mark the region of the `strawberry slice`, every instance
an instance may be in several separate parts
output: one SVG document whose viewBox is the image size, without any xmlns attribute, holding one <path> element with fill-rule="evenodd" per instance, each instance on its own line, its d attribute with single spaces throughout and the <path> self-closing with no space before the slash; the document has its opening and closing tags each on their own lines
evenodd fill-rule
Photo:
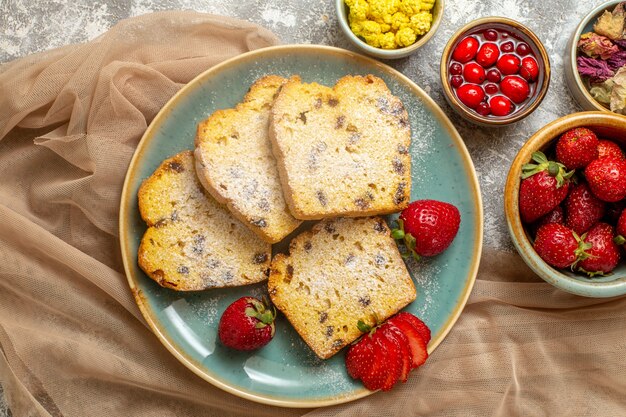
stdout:
<svg viewBox="0 0 626 417">
<path fill-rule="evenodd" d="M 346 358 L 345 360 L 348 373 L 353 379 L 359 379 L 364 375 L 370 372 L 374 361 L 374 351 L 372 339 L 370 335 L 366 334 L 356 343 L 350 346 L 346 354 Z"/>
<path fill-rule="evenodd" d="M 366 388 L 373 391 L 381 389 L 387 380 L 389 373 L 387 366 L 389 356 L 387 352 L 387 349 L 381 337 L 374 337 L 375 333 L 372 338 L 373 356 L 373 362 L 369 372 L 361 375 L 361 380 Z"/>
<path fill-rule="evenodd" d="M 388 320 L 398 327 L 405 335 L 408 339 L 413 361 L 412 364 L 412 369 L 419 367 L 426 361 L 428 354 L 426 344 L 423 338 L 414 326 L 403 318 L 397 319 L 397 315 Z"/>
<path fill-rule="evenodd" d="M 395 318 L 407 321 L 414 326 L 423 339 L 427 345 L 431 339 L 431 332 L 427 325 L 420 319 L 412 314 L 407 312 L 400 312 L 393 318 Z"/>
<path fill-rule="evenodd" d="M 388 374 L 387 378 L 383 384 L 382 389 L 384 391 L 388 391 L 393 387 L 400 377 L 403 368 L 402 349 L 399 343 L 391 333 L 387 322 L 386 323 L 379 327 L 374 336 L 378 335 L 382 340 L 383 343 L 387 350 L 388 356 L 387 358 Z"/>
<path fill-rule="evenodd" d="M 412 362 L 413 362 L 411 350 L 409 346 L 409 341 L 405 334 L 396 326 L 392 323 L 388 321 L 388 328 L 387 337 L 392 337 L 396 339 L 399 344 L 401 350 L 402 366 L 399 378 L 397 378 L 403 382 L 406 382 L 408 378 L 408 375 L 411 369 Z"/>
</svg>

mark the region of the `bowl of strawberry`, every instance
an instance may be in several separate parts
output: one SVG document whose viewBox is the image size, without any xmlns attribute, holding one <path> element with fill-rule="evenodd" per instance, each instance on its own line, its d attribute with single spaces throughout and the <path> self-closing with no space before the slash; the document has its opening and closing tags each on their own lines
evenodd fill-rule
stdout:
<svg viewBox="0 0 626 417">
<path fill-rule="evenodd" d="M 523 119 L 536 109 L 543 99 L 548 89 L 550 77 L 550 63 L 546 50 L 537 36 L 528 28 L 516 21 L 500 17 L 488 17 L 475 20 L 458 30 L 449 41 L 443 52 L 440 67 L 441 81 L 446 99 L 453 109 L 467 120 L 483 126 L 498 126 L 510 124 Z"/>
<path fill-rule="evenodd" d="M 515 247 L 531 269 L 547 282 L 567 292 L 588 297 L 612 297 L 626 294 L 626 118 L 604 112 L 582 112 L 563 117 L 545 126 L 532 136 L 519 151 L 510 168 L 505 187 L 505 212 L 509 231 Z"/>
</svg>

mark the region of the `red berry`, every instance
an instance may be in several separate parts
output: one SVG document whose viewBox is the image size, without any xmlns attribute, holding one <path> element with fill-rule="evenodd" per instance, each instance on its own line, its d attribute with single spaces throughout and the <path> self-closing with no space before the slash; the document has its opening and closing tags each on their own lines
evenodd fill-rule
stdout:
<svg viewBox="0 0 626 417">
<path fill-rule="evenodd" d="M 426 359 L 428 358 L 427 345 L 423 338 L 415 327 L 407 321 L 403 320 L 398 320 L 393 317 L 388 320 L 401 330 L 406 336 L 408 340 L 413 362 L 411 368 L 413 369 L 418 367 L 425 363 Z"/>
<path fill-rule="evenodd" d="M 463 79 L 460 75 L 456 75 L 451 77 L 451 85 L 455 88 L 456 88 L 460 87 L 463 83 Z"/>
<path fill-rule="evenodd" d="M 387 322 L 380 326 L 377 330 L 378 336 L 381 340 L 387 351 L 387 360 L 386 364 L 387 368 L 387 377 L 380 388 L 384 391 L 389 391 L 399 379 L 401 375 L 403 366 L 402 349 L 399 342 L 393 334 L 389 330 L 390 324 Z"/>
<path fill-rule="evenodd" d="M 514 46 L 513 42 L 509 41 L 502 44 L 501 43 L 500 49 L 502 52 L 507 53 L 511 52 L 514 50 Z M 503 37 L 505 37 L 504 35 L 503 33 Z"/>
<path fill-rule="evenodd" d="M 538 255 L 547 263 L 558 268 L 566 268 L 578 261 L 581 243 L 575 236 L 573 231 L 565 226 L 554 223 L 550 223 L 539 228 L 533 246 Z"/>
<path fill-rule="evenodd" d="M 584 233 L 597 223 L 604 216 L 606 204 L 593 195 L 586 183 L 581 183 L 573 186 L 565 202 L 566 214 L 567 212 L 565 225 L 580 235 Z"/>
<path fill-rule="evenodd" d="M 479 47 L 479 43 L 477 39 L 471 36 L 468 36 L 461 40 L 454 49 L 452 56 L 453 59 L 461 63 L 465 63 L 468 62 L 475 57 Z"/>
<path fill-rule="evenodd" d="M 483 32 L 483 36 L 484 36 L 486 40 L 491 41 L 496 41 L 498 38 L 498 32 L 492 29 L 488 29 Z"/>
<path fill-rule="evenodd" d="M 474 62 L 470 62 L 465 65 L 463 69 L 463 76 L 465 80 L 470 83 L 481 84 L 485 79 L 485 71 L 483 67 Z"/>
<path fill-rule="evenodd" d="M 372 337 L 372 346 L 374 359 L 369 371 L 362 374 L 361 379 L 365 387 L 370 390 L 374 391 L 382 388 L 389 375 L 387 363 L 390 359 L 387 352 L 387 348 L 380 335 L 376 336 L 376 332 L 371 336 L 367 335 L 362 338 Z"/>
<path fill-rule="evenodd" d="M 395 338 L 399 343 L 401 351 L 402 368 L 398 380 L 405 382 L 407 381 L 409 372 L 412 368 L 413 360 L 411 350 L 409 346 L 409 342 L 407 337 L 399 328 L 389 321 L 387 321 L 388 327 L 388 331 L 386 332 L 386 336 Z"/>
<path fill-rule="evenodd" d="M 402 228 L 394 231 L 398 239 L 404 239 L 410 252 L 422 256 L 434 256 L 444 251 L 453 241 L 458 231 L 461 219 L 459 210 L 453 204 L 434 200 L 416 200 L 401 212 Z"/>
<path fill-rule="evenodd" d="M 503 75 L 508 75 L 517 74 L 520 68 L 521 63 L 519 58 L 512 54 L 505 54 L 500 57 L 497 61 L 497 67 Z"/>
<path fill-rule="evenodd" d="M 488 116 L 491 112 L 491 110 L 489 104 L 486 102 L 481 102 L 477 107 L 475 110 L 476 110 L 476 112 L 482 116 Z"/>
<path fill-rule="evenodd" d="M 345 360 L 348 373 L 353 379 L 359 379 L 364 375 L 369 373 L 375 360 L 373 342 L 372 338 L 368 333 L 357 342 L 351 345 L 347 351 Z"/>
<path fill-rule="evenodd" d="M 568 130 L 558 139 L 556 146 L 556 160 L 564 164 L 569 169 L 576 169 L 585 167 L 598 157 L 598 139 L 594 132 L 586 128 L 582 127 Z"/>
<path fill-rule="evenodd" d="M 457 95 L 460 101 L 467 106 L 474 109 L 484 100 L 485 96 L 483 89 L 479 85 L 471 84 L 464 84 L 457 89 Z"/>
<path fill-rule="evenodd" d="M 530 93 L 530 89 L 528 84 L 525 80 L 518 76 L 512 76 L 511 75 L 504 77 L 500 85 L 500 88 L 504 95 L 511 99 L 514 103 L 519 104 L 526 100 Z"/>
<path fill-rule="evenodd" d="M 489 101 L 489 103 L 492 113 L 496 116 L 505 116 L 511 113 L 512 107 L 512 103 L 508 98 L 501 95 L 492 97 Z"/>
<path fill-rule="evenodd" d="M 604 201 L 611 202 L 615 202 L 621 200 L 626 197 L 626 160 L 616 157 L 608 156 L 601 159 L 596 159 L 589 163 L 585 169 L 584 174 L 591 190 L 595 196 Z"/>
<path fill-rule="evenodd" d="M 580 261 L 577 265 L 579 271 L 585 272 L 590 276 L 609 274 L 618 264 L 620 257 L 620 252 L 619 247 L 614 241 L 614 230 L 612 226 L 606 223 L 597 223 L 586 235 L 584 242 L 588 245 L 584 248 L 588 256 Z"/>
<path fill-rule="evenodd" d="M 498 86 L 495 84 L 491 83 L 486 85 L 485 85 L 484 89 L 486 93 L 491 95 L 496 94 L 499 90 Z"/>
<path fill-rule="evenodd" d="M 621 201 L 607 203 L 605 213 L 605 221 L 611 224 L 618 224 L 619 227 L 618 221 L 622 213 L 626 207 L 626 200 L 619 200 Z"/>
<path fill-rule="evenodd" d="M 246 351 L 258 349 L 270 342 L 274 335 L 275 331 L 274 321 L 275 315 L 275 311 L 270 310 L 264 303 L 253 297 L 242 297 L 231 304 L 226 308 L 220 319 L 218 330 L 218 334 L 221 341 L 224 345 L 234 349 Z"/>
<path fill-rule="evenodd" d="M 519 72 L 521 76 L 529 82 L 533 82 L 537 80 L 539 73 L 539 68 L 536 60 L 532 57 L 524 57 L 521 62 L 521 67 Z"/>
<path fill-rule="evenodd" d="M 420 319 L 412 314 L 407 312 L 400 312 L 393 317 L 393 321 L 400 320 L 407 321 L 413 325 L 416 329 L 427 345 L 431 341 L 431 332 L 427 325 Z"/>
<path fill-rule="evenodd" d="M 478 51 L 475 59 L 478 64 L 485 68 L 490 67 L 495 64 L 498 59 L 500 52 L 497 45 L 493 43 L 488 43 L 483 44 Z"/>
<path fill-rule="evenodd" d="M 537 228 L 546 224 L 554 223 L 561 224 L 565 225 L 565 216 L 563 208 L 561 206 L 557 206 L 554 210 L 543 216 L 536 222 Z"/>
<path fill-rule="evenodd" d="M 486 76 L 488 81 L 495 83 L 496 83 L 500 82 L 501 78 L 501 74 L 500 73 L 496 68 L 488 70 Z"/>
<path fill-rule="evenodd" d="M 620 158 L 624 158 L 624 154 L 620 146 L 613 142 L 609 140 L 601 139 L 598 143 L 598 158 L 602 158 L 606 156 L 612 156 Z"/>
<path fill-rule="evenodd" d="M 619 235 L 626 237 L 626 210 L 622 210 L 622 211 L 617 221 L 616 229 L 616 233 Z"/>
<path fill-rule="evenodd" d="M 461 64 L 457 63 L 452 63 L 449 68 L 449 73 L 452 75 L 460 75 L 462 74 L 462 70 L 463 68 Z"/>
<path fill-rule="evenodd" d="M 530 49 L 529 45 L 523 42 L 521 43 L 519 43 L 516 48 L 516 53 L 521 56 L 525 56 L 529 54 L 530 53 Z"/>
<path fill-rule="evenodd" d="M 519 192 L 519 204 L 520 216 L 525 223 L 532 223 L 541 217 L 555 209 L 566 197 L 568 193 L 570 185 L 570 178 L 573 172 L 566 173 L 564 166 L 553 161 L 548 161 L 545 155 L 540 152 L 535 152 L 532 158 L 537 164 L 528 164 L 524 165 Z"/>
</svg>

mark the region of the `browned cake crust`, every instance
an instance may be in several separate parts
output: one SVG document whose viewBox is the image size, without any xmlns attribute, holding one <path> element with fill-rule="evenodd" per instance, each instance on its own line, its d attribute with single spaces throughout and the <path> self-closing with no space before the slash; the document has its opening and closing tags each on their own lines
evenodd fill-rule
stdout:
<svg viewBox="0 0 626 417">
<path fill-rule="evenodd" d="M 198 126 L 195 151 L 197 174 L 202 184 L 217 201 L 226 205 L 231 212 L 261 238 L 271 243 L 275 243 L 281 240 L 298 226 L 301 222 L 293 217 L 289 211 L 282 192 L 275 160 L 268 135 L 270 108 L 279 89 L 287 79 L 273 75 L 258 79 L 252 86 L 242 102 L 233 109 L 218 110 Z"/>
<path fill-rule="evenodd" d="M 293 216 L 298 219 L 318 219 L 337 216 L 366 216 L 400 211 L 409 204 L 411 186 L 410 131 L 408 115 L 401 101 L 390 92 L 383 80 L 372 75 L 342 77 L 332 89 L 315 83 L 305 84 L 295 78 L 284 84 L 271 110 L 270 136 L 286 201 Z"/>
<path fill-rule="evenodd" d="M 291 241 L 289 256 L 277 254 L 272 261 L 268 289 L 273 303 L 287 318 L 303 339 L 320 358 L 325 359 L 330 357 L 362 334 L 356 326 L 359 319 L 372 326 L 377 319 L 382 321 L 394 314 L 416 298 L 416 289 L 387 226 L 381 217 L 326 219 L 315 225 L 312 230 L 301 234 Z"/>
<path fill-rule="evenodd" d="M 138 264 L 144 272 L 162 286 L 181 291 L 203 290 L 208 288 L 238 286 L 255 283 L 266 279 L 271 256 L 271 245 L 263 241 L 231 215 L 226 208 L 219 204 L 204 191 L 195 174 L 193 152 L 184 151 L 164 161 L 151 176 L 142 183 L 138 193 L 138 201 L 140 214 L 149 227 L 142 238 L 138 253 Z"/>
</svg>

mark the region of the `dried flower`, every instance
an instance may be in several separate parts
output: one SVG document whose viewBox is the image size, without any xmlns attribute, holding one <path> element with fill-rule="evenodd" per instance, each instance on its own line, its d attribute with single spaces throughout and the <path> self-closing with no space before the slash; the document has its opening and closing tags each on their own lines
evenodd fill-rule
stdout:
<svg viewBox="0 0 626 417">
<path fill-rule="evenodd" d="M 614 72 L 609 67 L 606 61 L 582 56 L 577 57 L 577 67 L 580 75 L 590 77 L 590 83 L 600 83 L 614 76 Z"/>
<path fill-rule="evenodd" d="M 606 11 L 599 17 L 593 28 L 596 33 L 605 36 L 610 39 L 614 40 L 622 38 L 622 34 L 624 30 L 624 1 L 616 6 L 612 12 Z"/>
<path fill-rule="evenodd" d="M 614 40 L 613 43 L 618 46 L 620 50 L 626 50 L 626 39 L 616 39 L 618 40 Z"/>
<path fill-rule="evenodd" d="M 599 84 L 592 84 L 589 90 L 590 94 L 594 99 L 602 104 L 606 105 L 608 107 L 610 103 L 610 99 L 613 86 L 614 82 L 610 78 L 604 82 Z"/>
<path fill-rule="evenodd" d="M 626 51 L 620 51 L 613 54 L 607 59 L 607 63 L 610 69 L 614 71 L 616 71 L 622 67 L 626 65 Z"/>
<path fill-rule="evenodd" d="M 626 68 L 622 67 L 612 79 L 613 83 L 613 87 L 611 93 L 610 103 L 610 107 L 611 111 L 622 114 L 626 114 Z"/>
<path fill-rule="evenodd" d="M 619 48 L 610 41 L 607 37 L 598 35 L 598 34 L 592 32 L 581 35 L 578 45 L 579 50 L 589 57 L 596 58 L 600 57 L 605 60 L 609 58 L 613 54 L 619 51 Z"/>
</svg>

